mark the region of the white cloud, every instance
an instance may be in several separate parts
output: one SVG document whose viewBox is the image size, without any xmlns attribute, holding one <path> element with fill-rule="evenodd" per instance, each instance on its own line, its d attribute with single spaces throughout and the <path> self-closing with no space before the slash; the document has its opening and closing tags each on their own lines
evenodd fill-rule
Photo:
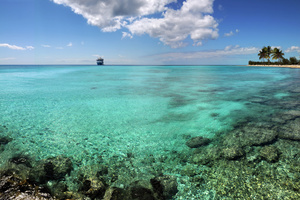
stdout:
<svg viewBox="0 0 300 200">
<path fill-rule="evenodd" d="M 159 56 L 161 60 L 166 61 L 172 60 L 176 61 L 177 60 L 181 61 L 187 59 L 195 59 L 214 58 L 223 57 L 235 55 L 245 55 L 254 54 L 258 53 L 259 49 L 260 48 L 254 47 L 241 47 L 238 45 L 234 46 L 227 46 L 223 49 L 210 51 L 188 52 L 170 53 L 157 55 Z"/>
<path fill-rule="evenodd" d="M 88 20 L 89 24 L 101 27 L 103 31 L 115 31 L 121 28 L 124 23 L 126 18 L 142 16 L 164 11 L 166 5 L 172 2 L 174 2 L 177 0 L 100 0 L 102 1 L 96 0 L 52 0 L 53 2 L 67 6 L 71 7 L 74 12 L 81 15 Z"/>
<path fill-rule="evenodd" d="M 23 47 L 18 46 L 14 45 L 11 45 L 6 43 L 2 43 L 1 45 L 0 43 L 0 47 L 6 47 L 10 49 L 17 50 L 32 50 L 35 48 L 32 46 L 26 46 L 25 48 Z"/>
<path fill-rule="evenodd" d="M 271 46 L 272 49 L 277 48 L 277 49 L 281 49 L 281 46 Z"/>
<path fill-rule="evenodd" d="M 230 33 L 225 33 L 224 35 L 225 37 L 229 37 L 234 35 L 234 32 L 232 31 L 228 32 Z M 241 31 L 238 29 L 236 29 L 235 32 L 238 33 Z"/>
<path fill-rule="evenodd" d="M 14 45 L 11 45 L 6 43 L 2 43 L 1 45 L 0 43 L 0 47 L 5 47 L 15 50 L 26 50 L 26 48 Z"/>
<path fill-rule="evenodd" d="M 126 32 L 122 32 L 122 39 L 128 37 L 132 39 L 133 38 L 132 34 Z"/>
<path fill-rule="evenodd" d="M 52 47 L 49 45 L 40 45 L 43 47 L 48 48 Z"/>
<path fill-rule="evenodd" d="M 228 37 L 234 35 L 233 31 L 228 32 L 230 33 L 225 33 L 224 36 Z"/>
<path fill-rule="evenodd" d="M 213 13 L 213 4 L 214 0 L 188 0 L 184 1 L 180 9 L 176 10 L 168 7 L 169 3 L 175 2 L 178 0 L 93 0 L 51 0 L 56 3 L 71 7 L 74 12 L 81 15 L 86 18 L 89 24 L 100 27 L 103 31 L 108 32 L 115 31 L 122 28 L 129 28 L 129 33 L 123 33 L 122 37 L 131 37 L 134 35 L 138 35 L 147 34 L 153 37 L 157 38 L 165 44 L 174 48 L 184 46 L 188 44 L 184 40 L 189 37 L 193 40 L 195 44 L 201 44 L 201 41 L 208 39 L 216 39 L 218 36 L 218 24 L 213 17 L 209 14 Z M 149 18 L 149 15 L 161 13 L 161 17 L 154 18 Z"/>
<path fill-rule="evenodd" d="M 288 48 L 285 52 L 289 53 L 290 52 L 296 52 L 300 53 L 300 47 L 298 46 L 292 46 Z"/>
<path fill-rule="evenodd" d="M 26 46 L 26 49 L 31 50 L 35 49 L 34 48 L 33 46 Z"/>
<path fill-rule="evenodd" d="M 56 49 L 58 49 L 62 50 L 64 48 L 62 47 L 56 47 Z"/>
<path fill-rule="evenodd" d="M 66 46 L 68 47 L 72 47 L 73 44 L 71 42 Z"/>
<path fill-rule="evenodd" d="M 184 41 L 188 36 L 197 44 L 201 44 L 201 41 L 207 39 L 216 39 L 218 36 L 218 30 L 217 28 L 218 24 L 211 15 L 203 15 L 203 13 L 213 13 L 212 5 L 213 1 L 211 0 L 186 0 L 180 10 L 167 9 L 163 14 L 163 18 L 143 18 L 135 21 L 131 24 L 127 26 L 131 33 L 139 35 L 147 33 L 152 37 L 158 38 L 165 44 L 170 46 L 174 48 L 186 46 L 188 44 Z"/>
</svg>

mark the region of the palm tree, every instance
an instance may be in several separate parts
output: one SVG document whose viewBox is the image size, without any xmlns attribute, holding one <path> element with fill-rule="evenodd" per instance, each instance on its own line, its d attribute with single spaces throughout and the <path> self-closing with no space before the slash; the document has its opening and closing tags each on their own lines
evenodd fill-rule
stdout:
<svg viewBox="0 0 300 200">
<path fill-rule="evenodd" d="M 272 52 L 272 59 L 277 60 L 277 58 L 279 62 L 281 62 L 283 58 L 284 52 L 283 54 L 282 50 L 277 49 L 279 48 L 274 48 L 274 50 Z"/>
<path fill-rule="evenodd" d="M 266 57 L 264 57 L 268 59 L 268 61 L 269 65 L 270 63 L 270 56 L 272 52 L 272 49 L 269 45 L 268 47 L 264 47 L 264 48 L 266 52 Z"/>
<path fill-rule="evenodd" d="M 259 57 L 259 59 L 263 59 L 263 63 L 265 58 L 266 58 L 267 54 L 266 55 L 267 51 L 266 53 L 266 47 L 265 47 L 261 49 L 258 55 Z"/>
</svg>

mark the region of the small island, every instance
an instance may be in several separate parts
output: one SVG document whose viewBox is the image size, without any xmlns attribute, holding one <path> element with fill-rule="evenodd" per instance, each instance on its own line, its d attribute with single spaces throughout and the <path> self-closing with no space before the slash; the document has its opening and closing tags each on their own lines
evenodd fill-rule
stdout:
<svg viewBox="0 0 300 200">
<path fill-rule="evenodd" d="M 251 61 L 251 59 L 248 63 L 248 66 L 253 66 L 280 67 L 300 68 L 300 60 L 299 60 L 295 57 L 291 57 L 288 59 L 283 57 L 284 55 L 284 53 L 280 49 L 275 47 L 273 50 L 270 45 L 266 47 L 264 47 L 260 50 L 258 55 L 260 60 L 262 59 L 262 61 Z M 272 62 L 270 60 L 271 57 L 273 61 L 274 60 L 276 60 L 278 61 Z M 267 59 L 267 61 L 264 60 Z"/>
</svg>

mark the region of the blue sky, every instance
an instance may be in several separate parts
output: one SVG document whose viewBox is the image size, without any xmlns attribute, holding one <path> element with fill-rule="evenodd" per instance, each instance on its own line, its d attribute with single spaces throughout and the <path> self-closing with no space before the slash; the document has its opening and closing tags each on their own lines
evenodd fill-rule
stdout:
<svg viewBox="0 0 300 200">
<path fill-rule="evenodd" d="M 23 0 L 0 0 L 0 64 L 94 64 L 98 55 L 104 58 L 106 64 L 147 64 L 151 65 L 176 64 L 247 64 L 248 60 L 258 60 L 257 53 L 264 46 L 280 47 L 287 57 L 294 56 L 300 58 L 300 11 L 300 0 L 176 0 Z"/>
</svg>

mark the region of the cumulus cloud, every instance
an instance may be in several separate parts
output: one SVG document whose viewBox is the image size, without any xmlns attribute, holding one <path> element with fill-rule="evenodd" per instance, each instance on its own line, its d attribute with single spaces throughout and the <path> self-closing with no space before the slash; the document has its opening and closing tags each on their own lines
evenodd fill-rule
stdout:
<svg viewBox="0 0 300 200">
<path fill-rule="evenodd" d="M 147 34 L 153 37 L 157 38 L 165 44 L 174 48 L 188 45 L 184 40 L 189 37 L 193 40 L 195 44 L 200 45 L 202 40 L 211 39 L 216 39 L 218 36 L 218 24 L 211 15 L 213 12 L 213 4 L 214 0 L 185 0 L 180 8 L 175 10 L 167 6 L 169 4 L 178 1 L 176 0 L 52 0 L 53 2 L 70 7 L 76 13 L 81 15 L 86 18 L 89 24 L 100 27 L 102 31 L 109 32 L 115 31 L 122 28 L 127 28 L 129 33 L 123 32 L 123 37 L 131 37 L 134 35 L 138 35 Z M 157 17 L 153 17 L 155 13 Z"/>
<path fill-rule="evenodd" d="M 300 47 L 298 46 L 293 46 L 289 47 L 286 51 L 287 53 L 292 52 L 296 52 L 300 53 Z"/>
<path fill-rule="evenodd" d="M 88 20 L 89 24 L 101 27 L 103 31 L 115 31 L 122 26 L 126 24 L 126 19 L 132 17 L 144 16 L 158 12 L 162 12 L 165 8 L 166 5 L 172 2 L 174 2 L 177 0 L 52 0 L 53 2 L 67 6 L 71 7 L 74 12 L 81 15 Z"/>
<path fill-rule="evenodd" d="M 254 54 L 258 53 L 259 49 L 260 48 L 254 47 L 241 47 L 238 45 L 234 45 L 236 46 L 227 46 L 223 49 L 210 51 L 187 52 L 170 53 L 164 54 L 160 54 L 159 56 L 161 60 L 174 60 L 195 59 L 214 58 L 229 56 L 236 55 L 245 55 Z"/>
<path fill-rule="evenodd" d="M 67 47 L 72 47 L 73 44 L 71 42 L 69 43 L 68 43 Z"/>
<path fill-rule="evenodd" d="M 203 40 L 208 39 L 216 39 L 218 36 L 218 30 L 217 28 L 218 24 L 211 15 L 203 15 L 203 13 L 212 13 L 213 11 L 212 7 L 213 1 L 211 0 L 188 0 L 183 3 L 182 7 L 178 10 L 168 9 L 164 12 L 162 18 L 143 18 L 135 21 L 131 24 L 127 26 L 131 33 L 139 35 L 146 33 L 153 37 L 158 38 L 165 44 L 170 46 L 174 48 L 186 46 L 188 44 L 183 41 L 189 36 L 197 44 Z"/>
</svg>

